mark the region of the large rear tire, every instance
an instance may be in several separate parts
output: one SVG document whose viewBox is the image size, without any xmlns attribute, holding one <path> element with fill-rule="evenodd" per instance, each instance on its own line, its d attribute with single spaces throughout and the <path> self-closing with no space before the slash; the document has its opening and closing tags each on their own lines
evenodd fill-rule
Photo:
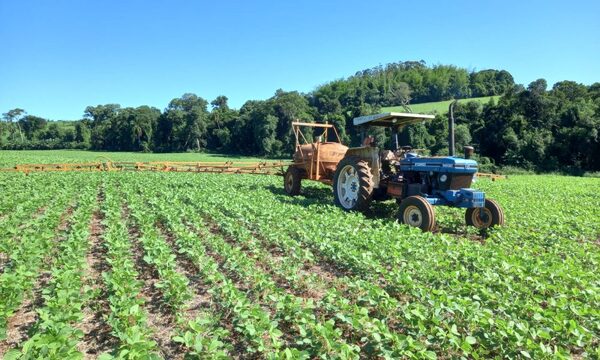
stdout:
<svg viewBox="0 0 600 360">
<path fill-rule="evenodd" d="M 399 216 L 398 218 L 400 222 L 411 226 L 417 227 L 426 232 L 431 231 L 435 228 L 436 221 L 435 220 L 435 213 L 433 207 L 424 197 L 418 196 L 410 196 L 401 201 L 399 209 Z"/>
<path fill-rule="evenodd" d="M 353 210 L 363 210 L 368 207 L 372 199 L 374 186 L 371 170 L 367 162 L 355 156 L 351 156 L 343 159 L 339 162 L 334 176 L 333 187 L 335 203 L 343 209 L 348 211 Z"/>
<path fill-rule="evenodd" d="M 489 199 L 485 199 L 484 207 L 480 208 L 468 208 L 465 214 L 465 220 L 467 225 L 477 227 L 475 228 L 484 229 L 496 226 L 500 226 L 504 225 L 504 213 L 501 207 L 495 200 Z"/>
<path fill-rule="evenodd" d="M 284 188 L 287 194 L 292 195 L 290 196 L 295 196 L 299 194 L 301 189 L 301 173 L 299 169 L 293 166 L 289 166 L 285 174 L 284 179 Z"/>
</svg>

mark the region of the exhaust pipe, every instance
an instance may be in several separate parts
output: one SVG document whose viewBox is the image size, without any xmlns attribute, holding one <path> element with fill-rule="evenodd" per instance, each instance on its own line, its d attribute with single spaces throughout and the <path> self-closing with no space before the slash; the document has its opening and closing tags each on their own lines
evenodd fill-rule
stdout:
<svg viewBox="0 0 600 360">
<path fill-rule="evenodd" d="M 470 159 L 472 156 L 474 152 L 474 148 L 471 146 L 465 146 L 463 147 L 464 153 L 464 158 L 466 159 Z"/>
<path fill-rule="evenodd" d="M 454 107 L 458 102 L 458 100 L 455 100 L 450 103 L 449 107 L 448 118 L 448 129 L 449 133 L 448 136 L 449 152 L 449 156 L 455 156 L 455 135 L 454 137 L 455 127 L 454 117 L 453 113 Z"/>
</svg>

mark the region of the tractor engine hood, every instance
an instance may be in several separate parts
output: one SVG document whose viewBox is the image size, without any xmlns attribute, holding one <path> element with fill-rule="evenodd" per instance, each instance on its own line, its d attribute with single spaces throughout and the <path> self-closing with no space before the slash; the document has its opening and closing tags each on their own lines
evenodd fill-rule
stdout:
<svg viewBox="0 0 600 360">
<path fill-rule="evenodd" d="M 417 155 L 409 153 L 406 158 L 402 159 L 400 163 L 400 170 L 406 172 L 406 171 L 425 172 L 448 173 L 475 174 L 477 171 L 477 162 L 473 160 L 449 156 L 445 157 L 418 157 Z"/>
</svg>

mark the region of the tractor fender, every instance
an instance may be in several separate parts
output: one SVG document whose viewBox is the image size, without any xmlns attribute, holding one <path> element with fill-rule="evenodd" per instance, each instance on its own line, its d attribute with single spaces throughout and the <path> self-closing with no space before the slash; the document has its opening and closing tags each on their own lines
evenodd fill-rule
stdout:
<svg viewBox="0 0 600 360">
<path fill-rule="evenodd" d="M 379 154 L 379 148 L 371 146 L 362 146 L 360 147 L 349 148 L 346 152 L 345 157 L 353 156 L 358 157 L 362 160 L 367 162 L 371 170 L 373 178 L 373 188 L 379 188 L 380 180 L 380 172 L 381 166 Z"/>
</svg>

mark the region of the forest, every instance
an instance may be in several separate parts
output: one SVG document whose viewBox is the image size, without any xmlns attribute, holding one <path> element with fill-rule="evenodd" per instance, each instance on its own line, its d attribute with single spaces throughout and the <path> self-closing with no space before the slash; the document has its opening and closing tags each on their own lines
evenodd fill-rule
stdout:
<svg viewBox="0 0 600 360">
<path fill-rule="evenodd" d="M 361 71 L 349 77 L 328 82 L 307 93 L 277 89 L 271 98 L 264 100 L 249 100 L 238 109 L 231 108 L 225 95 L 210 101 L 191 93 L 172 99 L 163 111 L 153 106 L 122 107 L 118 104 L 103 104 L 85 107 L 81 121 L 50 121 L 17 108 L 4 113 L 0 125 L 0 149 L 80 149 L 115 151 L 169 152 L 204 151 L 275 158 L 289 157 L 293 151 L 294 139 L 291 129 L 292 120 L 335 123 L 344 143 L 358 145 L 359 137 L 352 125 L 353 117 L 380 112 L 381 107 L 487 96 L 501 96 L 499 100 L 483 104 L 474 101 L 458 104 L 455 110 L 457 149 L 466 144 L 474 146 L 480 162 L 489 170 L 498 170 L 504 167 L 515 167 L 538 172 L 560 171 L 573 174 L 600 171 L 600 83 L 586 85 L 570 81 L 561 81 L 550 87 L 543 78 L 526 85 L 516 84 L 509 71 L 492 69 L 473 71 L 451 65 L 428 65 L 423 61 L 409 61 L 388 64 Z M 447 122 L 445 114 L 438 114 L 433 121 L 404 128 L 400 141 L 436 155 L 447 154 Z M 386 142 L 386 134 L 381 131 L 372 133 L 382 143 Z"/>
</svg>

